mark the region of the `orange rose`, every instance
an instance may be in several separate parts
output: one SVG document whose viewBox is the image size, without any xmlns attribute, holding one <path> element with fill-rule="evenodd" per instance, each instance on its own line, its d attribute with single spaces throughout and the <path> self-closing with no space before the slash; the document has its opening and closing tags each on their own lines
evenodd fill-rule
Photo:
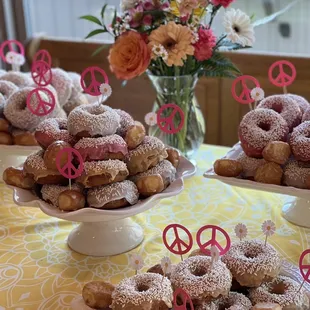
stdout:
<svg viewBox="0 0 310 310">
<path fill-rule="evenodd" d="M 111 71 L 115 74 L 118 79 L 128 80 L 140 75 L 145 72 L 149 65 L 150 64 L 151 56 L 150 50 L 146 43 L 140 34 L 136 32 L 132 31 L 128 31 L 120 36 L 116 41 L 110 50 L 109 59 Z"/>
</svg>

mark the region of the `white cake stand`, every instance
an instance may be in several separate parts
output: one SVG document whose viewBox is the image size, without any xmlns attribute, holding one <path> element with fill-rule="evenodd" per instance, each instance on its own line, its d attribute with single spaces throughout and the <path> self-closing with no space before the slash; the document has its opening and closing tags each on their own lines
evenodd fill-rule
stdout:
<svg viewBox="0 0 310 310">
<path fill-rule="evenodd" d="M 3 182 L 3 178 L 2 178 L 4 170 L 9 167 L 17 167 L 23 164 L 28 156 L 33 153 L 41 149 L 37 146 L 29 146 L 7 145 L 0 145 L 0 182 Z"/>
<path fill-rule="evenodd" d="M 14 191 L 13 196 L 14 202 L 20 206 L 38 207 L 47 215 L 74 222 L 80 222 L 80 225 L 71 231 L 67 241 L 70 248 L 75 251 L 82 254 L 94 256 L 108 256 L 120 254 L 128 251 L 138 246 L 143 240 L 143 230 L 141 226 L 131 220 L 130 217 L 148 210 L 153 207 L 162 199 L 178 195 L 183 190 L 184 186 L 183 179 L 193 176 L 196 172 L 196 168 L 186 159 L 182 157 L 177 172 L 177 179 L 165 191 L 161 193 L 140 201 L 135 205 L 130 207 L 111 210 L 103 210 L 90 208 L 86 208 L 71 212 L 64 212 L 38 198 L 31 191 L 9 186 Z"/>
<path fill-rule="evenodd" d="M 265 184 L 243 179 L 218 176 L 214 171 L 213 167 L 204 173 L 204 177 L 211 179 L 216 179 L 224 183 L 232 186 L 250 189 L 275 193 L 297 197 L 291 202 L 285 203 L 282 209 L 282 215 L 285 219 L 294 224 L 300 226 L 310 228 L 310 190 L 300 189 L 292 187 Z M 225 158 L 232 159 L 236 159 L 243 150 L 239 142 L 228 152 Z"/>
</svg>

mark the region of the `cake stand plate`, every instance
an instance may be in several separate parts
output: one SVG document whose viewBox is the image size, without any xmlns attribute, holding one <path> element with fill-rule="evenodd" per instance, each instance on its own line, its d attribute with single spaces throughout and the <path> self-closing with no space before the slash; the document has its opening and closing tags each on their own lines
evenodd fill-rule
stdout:
<svg viewBox="0 0 310 310">
<path fill-rule="evenodd" d="M 196 168 L 186 159 L 182 157 L 177 172 L 177 178 L 166 190 L 161 193 L 140 201 L 136 204 L 129 207 L 111 210 L 105 210 L 90 208 L 86 208 L 71 212 L 64 212 L 40 199 L 30 191 L 10 186 L 13 190 L 13 198 L 15 203 L 20 206 L 38 207 L 46 214 L 50 216 L 66 220 L 80 223 L 69 235 L 67 242 L 70 248 L 75 251 L 82 254 L 101 257 L 120 254 L 128 251 L 138 246 L 143 240 L 143 230 L 141 226 L 131 220 L 130 217 L 146 211 L 158 204 L 161 199 L 178 195 L 183 190 L 184 186 L 183 179 L 193 176 L 196 172 Z"/>
<path fill-rule="evenodd" d="M 304 227 L 310 228 L 310 190 L 294 188 L 295 187 L 282 186 L 269 184 L 265 184 L 239 178 L 235 178 L 225 177 L 219 176 L 215 173 L 213 167 L 204 173 L 204 177 L 210 179 L 215 179 L 232 186 L 255 190 L 275 193 L 279 194 L 288 195 L 296 198 L 291 201 L 283 205 L 282 212 L 282 216 L 288 221 L 296 225 Z M 239 142 L 226 154 L 225 158 L 232 159 L 236 159 L 243 150 Z"/>
</svg>

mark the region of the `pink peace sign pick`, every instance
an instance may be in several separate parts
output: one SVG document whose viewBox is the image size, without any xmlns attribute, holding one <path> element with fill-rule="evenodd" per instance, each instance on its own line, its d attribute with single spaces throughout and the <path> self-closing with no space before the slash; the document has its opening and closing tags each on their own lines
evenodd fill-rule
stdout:
<svg viewBox="0 0 310 310">
<path fill-rule="evenodd" d="M 188 253 L 191 249 L 193 245 L 193 238 L 191 234 L 187 228 L 181 225 L 177 224 L 170 224 L 164 229 L 163 234 L 163 240 L 164 244 L 168 250 L 174 254 L 181 255 Z M 173 230 L 173 233 L 175 237 L 174 241 L 170 244 L 168 243 L 167 239 L 167 235 L 170 230 Z M 180 238 L 178 230 L 185 232 L 188 238 L 188 243 L 187 243 Z"/>
<path fill-rule="evenodd" d="M 157 122 L 158 126 L 164 133 L 171 134 L 175 134 L 179 132 L 183 128 L 184 124 L 184 113 L 180 107 L 175 104 L 165 104 L 158 110 L 157 115 Z M 179 115 L 179 119 L 180 119 L 178 124 L 177 125 L 175 119 L 178 113 Z M 172 110 L 172 111 L 169 115 L 164 117 L 163 114 L 166 115 L 168 110 Z"/>
<path fill-rule="evenodd" d="M 6 62 L 6 57 L 5 48 L 8 48 L 9 52 L 13 52 L 17 54 L 21 54 L 23 56 L 25 55 L 25 51 L 24 47 L 22 43 L 16 40 L 7 40 L 2 43 L 0 49 L 0 55 L 3 61 Z M 15 48 L 16 46 L 17 50 L 16 52 Z"/>
<path fill-rule="evenodd" d="M 55 107 L 56 103 L 56 102 L 55 98 L 53 94 L 49 89 L 43 88 L 36 88 L 29 93 L 27 97 L 27 106 L 30 111 L 34 114 L 38 116 L 43 116 L 47 115 L 53 111 Z"/>
<path fill-rule="evenodd" d="M 191 299 L 189 295 L 181 288 L 177 288 L 174 293 L 173 296 L 173 298 L 174 310 L 187 310 L 187 305 L 189 302 L 190 308 L 190 310 L 194 310 L 194 307 Z M 178 301 L 180 300 L 182 301 L 182 305 L 178 305 Z"/>
<path fill-rule="evenodd" d="M 233 98 L 238 102 L 242 104 L 249 104 L 254 102 L 255 101 L 251 96 L 251 90 L 256 87 L 260 87 L 260 85 L 257 79 L 252 76 L 246 75 L 244 75 L 237 78 L 233 81 L 231 90 L 232 92 Z M 237 88 L 240 83 L 241 85 L 241 89 L 242 89 L 240 94 L 237 94 Z M 248 84 L 252 84 L 252 86 L 255 86 L 249 88 Z"/>
<path fill-rule="evenodd" d="M 310 263 L 306 264 L 305 265 L 304 260 L 307 256 L 308 260 L 310 257 L 310 249 L 307 249 L 302 253 L 300 257 L 299 264 L 300 271 L 302 276 L 306 282 L 310 283 Z"/>
<path fill-rule="evenodd" d="M 81 80 L 80 80 L 82 88 L 83 88 L 84 92 L 92 96 L 100 96 L 101 94 L 100 87 L 103 83 L 108 84 L 109 84 L 108 76 L 104 70 L 98 67 L 94 66 L 93 67 L 89 67 L 82 72 L 81 76 Z M 89 85 L 87 85 L 85 79 L 87 79 L 88 76 L 90 79 L 90 81 Z M 100 75 L 101 79 L 99 81 L 98 78 Z M 102 80 L 103 77 L 103 82 Z"/>
<path fill-rule="evenodd" d="M 286 87 L 292 84 L 294 81 L 297 75 L 295 66 L 290 62 L 288 61 L 282 60 L 274 63 L 271 66 L 268 73 L 269 79 L 272 84 L 278 87 Z M 278 74 L 275 78 L 275 69 L 278 69 Z M 290 73 L 290 74 L 286 73 L 285 69 L 291 72 Z"/>
<path fill-rule="evenodd" d="M 50 67 L 46 62 L 42 61 L 35 61 L 37 62 L 33 62 L 31 72 L 32 77 L 35 83 L 39 86 L 46 86 L 50 84 L 52 80 L 52 71 Z"/>
<path fill-rule="evenodd" d="M 57 153 L 56 160 L 56 166 L 58 170 L 65 178 L 70 179 L 74 179 L 78 177 L 82 174 L 84 167 L 84 163 L 82 158 L 79 152 L 76 150 L 72 148 L 65 148 L 61 150 Z M 72 163 L 74 156 L 78 159 L 79 165 L 77 169 Z M 62 167 L 62 161 L 63 155 L 67 155 L 67 161 Z"/>
<path fill-rule="evenodd" d="M 196 238 L 197 243 L 201 251 L 205 254 L 209 256 L 211 255 L 211 250 L 207 248 L 214 246 L 218 248 L 220 256 L 221 255 L 223 255 L 229 250 L 231 243 L 230 237 L 226 231 L 220 227 L 215 225 L 206 225 L 202 227 L 201 227 L 197 233 Z M 226 240 L 226 244 L 223 248 L 218 241 L 217 242 L 216 236 L 219 231 L 224 236 Z M 208 241 L 203 243 L 202 239 L 202 235 L 206 230 L 211 230 L 212 236 L 211 234 L 211 239 Z"/>
<path fill-rule="evenodd" d="M 33 59 L 33 62 L 42 61 L 46 63 L 50 68 L 52 65 L 52 60 L 51 56 L 47 50 L 39 50 L 35 55 Z"/>
</svg>

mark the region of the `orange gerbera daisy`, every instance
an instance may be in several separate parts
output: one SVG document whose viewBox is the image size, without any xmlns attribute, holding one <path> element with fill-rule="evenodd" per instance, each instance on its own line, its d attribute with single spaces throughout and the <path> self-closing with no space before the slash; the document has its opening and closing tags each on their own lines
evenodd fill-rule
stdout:
<svg viewBox="0 0 310 310">
<path fill-rule="evenodd" d="M 162 25 L 157 29 L 152 31 L 149 37 L 149 44 L 151 48 L 155 45 L 162 45 L 169 55 L 165 61 L 168 66 L 183 66 L 183 60 L 186 60 L 187 55 L 194 55 L 194 48 L 191 43 L 193 39 L 193 36 L 189 28 L 185 26 L 177 24 L 174 22 L 170 22 L 166 25 Z"/>
</svg>

